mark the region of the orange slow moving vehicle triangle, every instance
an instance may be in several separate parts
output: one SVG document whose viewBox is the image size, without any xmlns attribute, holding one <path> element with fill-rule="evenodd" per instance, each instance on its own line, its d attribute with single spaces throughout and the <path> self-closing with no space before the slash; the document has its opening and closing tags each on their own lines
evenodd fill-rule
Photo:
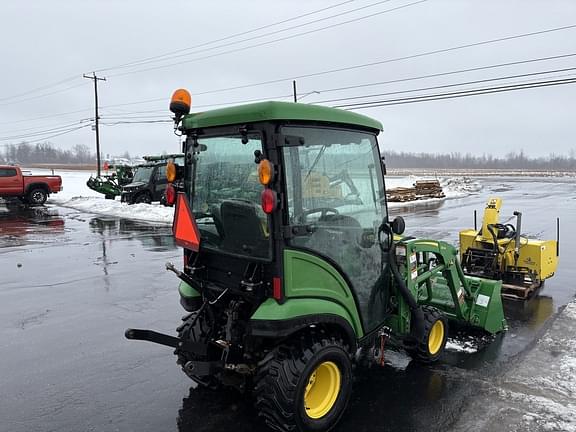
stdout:
<svg viewBox="0 0 576 432">
<path fill-rule="evenodd" d="M 198 228 L 185 194 L 180 192 L 177 197 L 173 223 L 173 234 L 177 244 L 182 247 L 198 252 L 200 243 L 200 236 Z"/>
</svg>

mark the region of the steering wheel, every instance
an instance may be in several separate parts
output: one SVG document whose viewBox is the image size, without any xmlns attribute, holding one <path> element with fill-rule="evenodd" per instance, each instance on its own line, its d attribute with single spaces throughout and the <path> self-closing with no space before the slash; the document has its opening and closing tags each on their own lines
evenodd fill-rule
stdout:
<svg viewBox="0 0 576 432">
<path fill-rule="evenodd" d="M 336 215 L 340 214 L 338 210 L 334 208 L 326 207 L 317 207 L 319 208 L 315 208 L 303 211 L 301 215 L 302 222 L 304 223 L 309 215 L 317 213 L 321 213 L 319 220 L 326 219 L 328 213 L 332 213 Z"/>
</svg>

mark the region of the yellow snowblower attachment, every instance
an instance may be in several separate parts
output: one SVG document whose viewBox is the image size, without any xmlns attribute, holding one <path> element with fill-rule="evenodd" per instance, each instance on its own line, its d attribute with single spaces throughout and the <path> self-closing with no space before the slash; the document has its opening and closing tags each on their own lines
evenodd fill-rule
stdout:
<svg viewBox="0 0 576 432">
<path fill-rule="evenodd" d="M 515 211 L 516 225 L 499 223 L 499 218 L 502 202 L 502 198 L 492 197 L 488 200 L 484 213 L 481 230 L 469 229 L 460 232 L 460 250 L 462 265 L 466 274 L 476 276 L 493 279 L 503 280 L 502 295 L 509 298 L 526 299 L 532 296 L 543 284 L 545 280 L 553 276 L 558 265 L 559 249 L 559 239 L 553 240 L 530 239 L 521 235 L 522 213 Z M 559 228 L 559 220 L 556 227 Z"/>
</svg>

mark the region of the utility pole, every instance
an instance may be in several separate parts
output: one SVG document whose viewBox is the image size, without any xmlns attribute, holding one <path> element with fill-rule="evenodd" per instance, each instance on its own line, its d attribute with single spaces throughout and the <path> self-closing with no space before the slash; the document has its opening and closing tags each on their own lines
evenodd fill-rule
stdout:
<svg viewBox="0 0 576 432">
<path fill-rule="evenodd" d="M 83 77 L 89 79 L 93 80 L 94 84 L 95 100 L 95 122 L 96 142 L 97 164 L 97 174 L 100 178 L 101 170 L 100 172 L 101 164 L 100 156 L 99 133 L 99 124 L 98 101 L 98 91 L 97 82 L 100 80 L 104 81 L 107 79 L 100 77 L 96 76 L 94 71 L 92 76 L 84 74 Z"/>
<path fill-rule="evenodd" d="M 296 104 L 297 100 L 297 93 L 296 84 L 296 80 L 293 80 L 293 95 L 294 101 Z"/>
</svg>

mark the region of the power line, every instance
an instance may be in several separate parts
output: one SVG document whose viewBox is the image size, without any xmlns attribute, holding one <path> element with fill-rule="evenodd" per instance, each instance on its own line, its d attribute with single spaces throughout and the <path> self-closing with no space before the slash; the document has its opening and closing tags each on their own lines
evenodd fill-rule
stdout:
<svg viewBox="0 0 576 432">
<path fill-rule="evenodd" d="M 15 134 L 27 132 L 35 132 L 41 130 L 41 131 L 50 130 L 45 128 L 54 128 L 56 129 L 61 127 L 65 127 L 69 126 L 76 125 L 83 122 L 93 120 L 93 118 L 80 118 L 75 120 L 71 124 L 70 122 L 63 124 L 61 123 L 49 124 L 42 126 L 37 126 L 29 128 L 22 128 L 7 130 L 2 133 L 9 134 Z"/>
<path fill-rule="evenodd" d="M 81 129 L 91 126 L 90 124 L 85 124 L 87 125 L 84 125 L 73 128 L 68 129 L 51 135 L 45 136 L 42 137 L 34 140 L 30 140 L 24 141 L 29 144 L 36 143 L 41 141 L 45 141 L 52 138 L 63 135 L 68 134 Z M 0 146 L 6 146 L 4 147 L 10 146 L 15 144 L 0 144 Z"/>
<path fill-rule="evenodd" d="M 18 104 L 24 102 L 31 100 L 36 100 L 45 97 L 64 92 L 82 86 L 86 85 L 86 83 L 81 83 L 79 84 L 73 85 L 65 88 L 53 91 L 48 93 L 36 95 L 22 99 L 10 102 L 5 103 L 1 103 L 0 106 L 6 106 Z"/>
<path fill-rule="evenodd" d="M 124 67 L 141 62 L 163 57 L 196 48 L 231 39 L 239 36 L 248 34 L 305 17 L 320 13 L 327 10 L 336 8 L 345 4 L 353 2 L 355 0 L 346 0 L 346 1 L 310 12 L 303 14 L 247 31 L 238 33 L 222 38 L 216 40 L 210 41 L 191 47 L 181 49 L 166 53 L 161 55 L 150 57 L 136 61 L 108 68 L 95 70 L 97 72 Z M 80 76 L 74 75 L 59 81 L 41 86 L 21 93 L 6 97 L 0 98 L 0 102 L 16 99 L 31 94 L 35 94 L 39 91 L 48 89 L 53 87 L 57 87 L 65 83 L 78 79 Z M 76 87 L 74 86 L 60 90 L 45 95 L 39 96 L 36 95 L 32 98 L 25 99 L 26 101 L 58 93 Z M 7 105 L 9 104 L 1 104 L 0 106 Z"/>
<path fill-rule="evenodd" d="M 113 126 L 123 124 L 144 124 L 165 123 L 172 123 L 175 121 L 171 120 L 142 120 L 138 121 L 120 121 L 109 123 L 107 123 L 103 122 L 102 125 L 109 126 Z"/>
<path fill-rule="evenodd" d="M 349 0 L 316 10 L 263 26 L 243 32 L 237 33 L 218 39 L 206 42 L 196 45 L 172 51 L 166 53 L 114 66 L 101 69 L 96 69 L 95 72 L 102 72 L 139 64 L 146 61 L 160 58 L 183 52 L 231 39 L 240 36 L 253 33 L 264 29 L 269 28 L 316 14 L 332 9 L 336 8 L 345 4 L 354 2 L 356 0 Z"/>
<path fill-rule="evenodd" d="M 520 74 L 503 76 L 499 77 L 468 81 L 456 83 L 434 86 L 423 88 L 414 89 L 367 95 L 355 96 L 318 101 L 314 102 L 317 104 L 362 99 L 370 97 L 386 96 L 389 95 L 407 93 L 419 91 L 434 90 L 438 89 L 455 87 L 467 85 L 483 83 L 503 80 L 550 74 L 576 70 L 576 66 L 575 67 L 567 68 Z"/>
<path fill-rule="evenodd" d="M 572 25 L 559 27 L 533 32 L 514 35 L 500 38 L 492 39 L 440 49 L 423 52 L 411 55 L 398 57 L 367 63 L 306 74 L 265 81 L 243 85 L 212 90 L 196 93 L 198 95 L 210 94 L 265 85 L 294 80 L 319 76 L 370 67 L 384 64 L 391 63 L 443 53 L 474 47 L 527 37 L 576 28 L 576 24 Z M 571 56 L 576 54 L 569 54 Z"/>
<path fill-rule="evenodd" d="M 222 48 L 247 42 L 258 39 L 260 39 L 277 34 L 314 24 L 349 14 L 362 10 L 374 7 L 395 0 L 381 0 L 376 2 L 353 9 L 348 10 L 337 14 L 324 17 L 282 29 L 231 42 L 186 53 L 187 54 L 182 54 L 166 56 L 160 60 L 143 61 L 134 66 L 140 66 L 146 64 L 156 63 L 160 61 L 164 61 L 209 51 L 213 51 Z"/>
<path fill-rule="evenodd" d="M 319 93 L 323 93 L 346 90 L 381 85 L 425 79 L 471 72 L 534 63 L 568 58 L 576 56 L 576 53 L 569 53 L 552 56 L 542 57 L 488 65 L 424 75 L 356 85 L 324 89 L 319 89 Z M 273 80 L 243 85 L 234 87 L 224 88 L 195 93 L 195 95 L 202 95 L 218 93 L 233 90 L 259 86 L 291 80 L 291 78 L 283 78 Z M 151 103 L 153 102 L 166 101 L 167 97 L 163 97 L 117 104 L 108 105 L 101 108 L 105 109 L 122 106 L 126 106 Z M 194 105 L 196 108 L 221 105 L 227 105 L 235 103 L 242 103 L 254 101 L 254 99 L 247 99 L 238 101 L 215 104 Z M 326 73 L 332 73 L 336 70 L 330 70 L 323 72 L 298 76 L 295 78 L 305 78 L 314 75 L 314 76 Z M 268 98 L 262 97 L 255 100 L 264 100 Z"/>
<path fill-rule="evenodd" d="M 38 128 L 32 129 L 34 131 L 15 135 L 7 136 L 0 136 L 0 141 L 6 141 L 25 138 L 28 138 L 49 133 L 57 132 L 62 130 L 66 130 L 72 127 L 76 127 L 81 122 L 75 122 L 61 125 L 51 128 L 38 130 Z"/>
<path fill-rule="evenodd" d="M 414 2 L 361 17 L 323 27 L 272 40 L 251 45 L 244 47 L 226 51 L 219 53 L 173 63 L 147 68 L 109 75 L 112 77 L 115 76 L 121 76 L 144 72 L 152 70 L 156 70 L 203 60 L 228 54 L 247 50 L 253 48 L 263 46 L 282 41 L 310 34 L 366 19 L 412 6 L 428 1 L 429 0 L 419 0 Z"/>
<path fill-rule="evenodd" d="M 500 42 L 534 36 L 576 28 L 576 25 L 563 26 L 532 32 L 492 39 L 440 49 L 423 52 L 411 55 L 387 59 L 340 68 L 331 69 L 322 71 L 258 82 L 236 86 L 216 89 L 195 93 L 197 95 L 213 94 L 255 87 L 301 79 L 348 71 L 390 63 L 399 62 L 407 60 L 479 46 L 487 45 Z M 501 67 L 520 64 L 575 56 L 576 52 L 567 54 L 540 58 L 489 66 L 470 69 L 475 70 L 488 69 L 494 67 Z M 165 100 L 167 98 L 163 97 L 110 105 L 103 108 L 143 104 Z M 458 71 L 446 72 L 446 74 L 459 73 Z M 396 80 L 392 82 L 401 82 L 401 80 Z"/>
<path fill-rule="evenodd" d="M 25 92 L 10 96 L 6 97 L 0 98 L 0 101 L 3 101 L 21 97 L 22 96 L 26 96 L 26 95 L 35 93 L 39 91 L 58 86 L 65 83 L 73 80 L 78 79 L 78 76 L 74 75 L 59 81 L 39 87 L 29 90 Z"/>
<path fill-rule="evenodd" d="M 90 109 L 80 109 L 82 110 L 78 110 L 61 113 L 46 115 L 47 116 L 35 117 L 33 119 L 34 121 L 39 120 L 41 120 L 49 118 L 61 117 L 84 112 L 93 111 Z M 32 118 L 27 118 L 25 119 L 12 121 L 2 122 L 1 121 L 0 125 L 9 124 L 15 124 L 19 123 L 30 122 Z"/>
<path fill-rule="evenodd" d="M 555 86 L 576 83 L 576 78 L 570 78 L 568 79 L 530 82 L 525 84 L 518 84 L 503 86 L 483 88 L 453 92 L 424 95 L 405 98 L 401 98 L 367 102 L 361 103 L 346 104 L 333 106 L 335 108 L 343 108 L 349 110 L 363 109 L 370 108 L 422 102 L 449 99 L 480 95 L 512 91 L 543 87 Z"/>
<path fill-rule="evenodd" d="M 194 105 L 194 108 L 201 108 L 231 105 L 247 103 L 263 101 L 270 100 L 275 100 L 288 98 L 292 98 L 292 94 L 283 94 L 285 95 L 268 96 L 264 97 L 246 99 L 229 101 L 220 103 L 212 103 L 206 104 Z M 114 114 L 110 114 L 100 117 L 109 119 L 115 116 L 119 117 L 124 115 L 149 114 L 160 114 L 167 115 L 167 110 L 155 110 L 133 111 L 128 111 L 124 113 Z M 162 98 L 161 100 L 166 100 L 166 98 Z"/>
<path fill-rule="evenodd" d="M 320 88 L 319 93 L 323 93 L 369 87 L 384 85 L 389 84 L 439 77 L 471 72 L 479 71 L 531 63 L 567 58 L 576 56 L 576 53 L 566 54 L 546 57 L 536 58 L 525 60 L 510 62 L 488 65 L 450 71 L 405 78 L 354 85 L 335 88 L 321 89 Z"/>
</svg>

